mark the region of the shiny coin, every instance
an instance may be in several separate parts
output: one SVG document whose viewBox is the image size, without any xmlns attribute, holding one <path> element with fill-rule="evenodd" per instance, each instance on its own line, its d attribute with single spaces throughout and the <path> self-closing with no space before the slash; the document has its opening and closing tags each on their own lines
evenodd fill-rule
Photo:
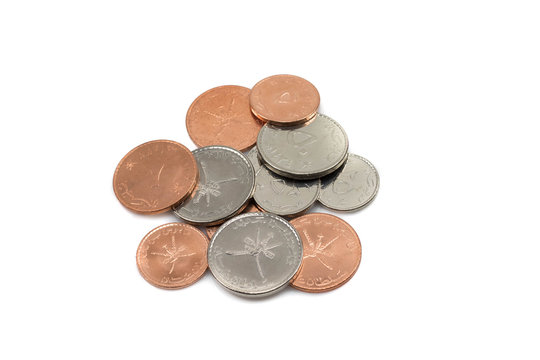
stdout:
<svg viewBox="0 0 540 360">
<path fill-rule="evenodd" d="M 325 206 L 335 210 L 348 211 L 360 209 L 370 203 L 376 195 L 379 187 L 379 176 L 377 170 L 369 161 L 358 155 L 349 154 L 346 163 L 338 170 L 322 179 L 322 188 L 319 197 L 319 201 Z"/>
<path fill-rule="evenodd" d="M 242 213 L 261 212 L 261 208 L 260 210 L 253 202 L 249 202 L 247 206 L 242 210 Z M 210 238 L 211 239 L 218 229 L 219 229 L 220 225 L 215 225 L 217 226 L 210 226 L 205 228 L 208 238 Z"/>
<path fill-rule="evenodd" d="M 240 212 L 253 194 L 255 180 L 253 167 L 248 159 L 240 152 L 231 148 L 222 146 L 207 146 L 193 151 L 199 170 L 200 178 L 196 189 L 189 198 L 180 205 L 174 208 L 174 213 L 179 217 L 190 223 L 204 225 L 215 225 Z"/>
<path fill-rule="evenodd" d="M 302 243 L 296 231 L 287 221 L 277 215 L 266 213 L 249 213 L 240 215 L 230 220 L 220 227 L 213 237 L 209 247 L 208 256 L 208 263 L 214 277 L 226 288 L 239 295 L 254 296 L 270 295 L 284 288 L 298 271 L 302 257 Z"/>
<path fill-rule="evenodd" d="M 261 166 L 261 162 L 259 158 L 258 151 L 256 146 L 253 147 L 253 148 L 248 151 L 246 155 L 251 162 L 254 168 L 255 172 L 256 174 L 257 172 Z"/>
<path fill-rule="evenodd" d="M 352 277 L 359 267 L 362 253 L 362 249 L 359 237 L 351 226 L 343 220 L 333 215 L 318 213 L 310 213 L 292 220 L 291 223 L 299 233 L 303 243 L 304 251 L 301 269 L 291 285 L 297 289 L 309 292 L 323 292 L 332 290 L 344 284 Z"/>
<path fill-rule="evenodd" d="M 144 237 L 137 250 L 137 265 L 142 276 L 150 283 L 155 286 L 168 289 L 179 289 L 190 285 L 197 281 L 204 273 L 207 267 L 207 252 L 208 242 L 205 235 L 198 229 L 190 225 L 182 223 L 169 223 L 155 228 Z"/>
<path fill-rule="evenodd" d="M 200 95 L 192 104 L 188 110 L 186 118 L 186 125 L 189 135 L 195 144 L 200 147 L 212 145 L 224 145 L 243 151 L 254 145 L 259 131 L 263 124 L 252 114 L 249 103 L 250 89 L 243 87 L 230 85 L 213 88 Z"/>
<path fill-rule="evenodd" d="M 260 157 L 269 169 L 283 176 L 298 179 L 315 179 L 331 173 L 344 163 L 347 157 L 348 141 L 346 133 L 338 123 L 326 115 L 318 114 L 315 118 L 306 124 L 293 127 L 284 128 L 266 124 L 259 133 L 257 144 Z"/>
<path fill-rule="evenodd" d="M 269 212 L 282 216 L 293 216 L 301 213 L 307 210 L 317 199 L 320 189 L 320 179 L 306 181 L 289 179 L 280 176 L 270 171 L 263 165 L 256 174 L 256 185 L 253 197 L 259 207 Z"/>
<path fill-rule="evenodd" d="M 251 91 L 250 100 L 251 110 L 259 119 L 273 123 L 277 125 L 296 125 L 307 121 L 315 115 L 319 106 L 320 100 L 319 94 L 316 88 L 308 81 L 300 77 L 291 75 L 275 75 L 264 79 L 258 82 Z"/>
<path fill-rule="evenodd" d="M 198 179 L 198 171 L 194 156 L 186 147 L 176 142 L 167 140 L 155 140 L 140 145 L 130 151 L 119 163 L 113 176 L 113 189 L 119 201 L 127 208 L 135 212 L 145 214 L 157 214 L 168 210 L 174 205 L 182 201 L 193 191 Z"/>
</svg>

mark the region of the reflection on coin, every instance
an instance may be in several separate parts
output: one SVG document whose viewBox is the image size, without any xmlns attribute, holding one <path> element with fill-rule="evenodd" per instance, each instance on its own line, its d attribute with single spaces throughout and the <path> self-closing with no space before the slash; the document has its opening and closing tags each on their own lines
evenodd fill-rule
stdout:
<svg viewBox="0 0 540 360">
<path fill-rule="evenodd" d="M 254 145 L 259 131 L 263 124 L 252 114 L 249 103 L 250 89 L 244 87 L 228 85 L 211 89 L 200 95 L 191 105 L 186 115 L 186 126 L 190 137 L 197 146 L 222 145 L 231 147 L 243 151 Z"/>
<path fill-rule="evenodd" d="M 145 214 L 157 214 L 168 210 L 174 205 L 182 201 L 193 191 L 198 179 L 198 172 L 195 159 L 190 151 L 183 145 L 173 141 L 165 140 L 155 140 L 140 145 L 130 151 L 119 163 L 113 176 L 113 189 L 119 201 L 126 207 L 135 212 Z"/>
<path fill-rule="evenodd" d="M 292 220 L 291 223 L 299 233 L 303 243 L 304 251 L 301 269 L 291 285 L 297 289 L 309 292 L 322 292 L 332 290 L 346 283 L 356 272 L 360 263 L 362 251 L 360 240 L 352 227 L 343 220 L 330 214 L 310 213 Z"/>
<path fill-rule="evenodd" d="M 319 197 L 319 201 L 327 207 L 336 210 L 347 211 L 360 209 L 370 203 L 376 195 L 379 187 L 379 176 L 377 171 L 371 163 L 363 157 L 349 153 L 346 163 L 338 170 L 322 179 L 322 188 Z"/>
<path fill-rule="evenodd" d="M 277 215 L 266 213 L 249 213 L 240 215 L 230 220 L 220 227 L 212 239 L 208 251 L 208 261 L 210 269 L 215 278 L 226 288 L 239 295 L 254 296 L 263 296 L 272 294 L 284 288 L 298 271 L 302 257 L 302 243 L 296 231 L 287 221 Z"/>
<path fill-rule="evenodd" d="M 199 169 L 200 177 L 197 187 L 190 197 L 180 205 L 173 209 L 175 214 L 179 217 L 190 223 L 202 225 L 213 225 L 218 224 L 240 212 L 251 197 L 254 189 L 254 171 L 250 161 L 240 152 L 231 148 L 222 146 L 207 146 L 193 151 Z"/>
<path fill-rule="evenodd" d="M 300 77 L 291 75 L 275 75 L 264 79 L 258 82 L 251 91 L 250 100 L 251 109 L 256 116 L 261 119 L 279 125 L 293 125 L 302 123 L 312 118 L 315 114 L 319 106 L 320 98 L 318 91 L 310 82 Z"/>
<path fill-rule="evenodd" d="M 261 162 L 259 158 L 258 151 L 256 146 L 253 147 L 253 148 L 248 151 L 246 155 L 251 162 L 254 168 L 255 172 L 256 174 L 257 172 L 261 166 Z"/>
<path fill-rule="evenodd" d="M 197 281 L 204 273 L 207 267 L 207 252 L 208 242 L 204 234 L 199 230 L 191 225 L 180 223 L 169 223 L 158 227 L 149 232 L 142 240 L 137 251 L 137 265 L 142 276 L 150 283 L 155 286 L 168 289 L 179 289 L 190 285 Z"/>
<path fill-rule="evenodd" d="M 269 169 L 283 176 L 298 179 L 315 179 L 331 173 L 344 163 L 347 157 L 348 141 L 346 133 L 337 122 L 325 115 L 319 114 L 307 124 L 285 128 L 266 124 L 259 133 L 257 145 L 260 156 Z"/>
<path fill-rule="evenodd" d="M 270 171 L 263 165 L 256 174 L 256 185 L 253 197 L 259 207 L 266 211 L 282 216 L 293 216 L 307 210 L 317 199 L 320 189 L 320 179 L 303 181 L 284 178 Z"/>
<path fill-rule="evenodd" d="M 243 209 L 242 213 L 261 212 L 261 211 L 253 202 L 249 202 L 247 206 Z M 220 225 L 215 225 L 217 226 L 212 226 L 206 227 L 206 231 L 208 238 L 210 238 L 211 239 L 218 229 L 219 229 Z"/>
</svg>

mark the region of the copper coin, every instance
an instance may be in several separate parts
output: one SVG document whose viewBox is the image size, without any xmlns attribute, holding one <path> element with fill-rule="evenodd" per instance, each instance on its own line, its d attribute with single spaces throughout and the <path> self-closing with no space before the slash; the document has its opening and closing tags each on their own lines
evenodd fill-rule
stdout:
<svg viewBox="0 0 540 360">
<path fill-rule="evenodd" d="M 251 113 L 249 102 L 250 89 L 239 86 L 228 85 L 214 88 L 203 93 L 193 102 L 187 112 L 186 123 L 188 134 L 198 147 L 213 145 L 222 145 L 231 147 L 240 151 L 244 151 L 255 144 L 258 133 L 263 124 Z"/>
<path fill-rule="evenodd" d="M 274 75 L 260 81 L 253 87 L 250 97 L 250 105 L 252 111 L 259 119 L 270 122 L 276 125 L 296 125 L 307 121 L 315 116 L 319 106 L 320 100 L 319 94 L 315 86 L 308 81 L 300 77 L 291 75 Z"/>
<path fill-rule="evenodd" d="M 323 292 L 332 290 L 344 284 L 352 277 L 359 267 L 362 251 L 360 240 L 353 228 L 345 221 L 333 215 L 320 213 L 310 213 L 289 221 L 297 231 L 302 239 L 304 251 L 301 269 L 291 284 L 295 288 L 309 292 Z"/>
<path fill-rule="evenodd" d="M 157 214 L 168 210 L 174 205 L 179 203 L 191 194 L 198 181 L 198 168 L 193 154 L 184 145 L 168 140 L 155 140 L 140 145 L 130 151 L 119 163 L 113 176 L 113 188 L 116 195 L 122 205 L 135 212 L 145 214 Z"/>
<path fill-rule="evenodd" d="M 164 289 L 177 289 L 186 287 L 194 283 L 203 275 L 207 268 L 207 255 L 208 241 L 205 235 L 195 227 L 184 223 L 169 223 L 158 227 L 149 232 L 143 239 L 138 247 L 136 259 L 138 268 L 143 278 L 153 285 Z"/>
<path fill-rule="evenodd" d="M 255 203 L 251 201 L 247 205 L 242 212 L 243 213 L 258 212 L 264 212 L 264 211 L 257 207 Z M 207 234 L 209 239 L 211 239 L 215 233 L 219 228 L 222 224 L 219 225 L 206 227 L 206 232 Z"/>
</svg>

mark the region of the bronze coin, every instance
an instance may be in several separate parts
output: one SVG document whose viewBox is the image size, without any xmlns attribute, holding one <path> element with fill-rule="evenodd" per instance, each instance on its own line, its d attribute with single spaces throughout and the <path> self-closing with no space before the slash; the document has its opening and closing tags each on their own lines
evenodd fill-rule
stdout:
<svg viewBox="0 0 540 360">
<path fill-rule="evenodd" d="M 314 117 L 317 112 L 320 101 L 320 96 L 315 86 L 308 81 L 300 77 L 291 75 L 274 75 L 260 81 L 253 87 L 250 97 L 250 104 L 252 112 L 260 119 L 278 125 L 296 125 L 307 121 Z"/>
<path fill-rule="evenodd" d="M 344 284 L 352 277 L 359 267 L 362 251 L 360 240 L 353 228 L 345 221 L 333 215 L 320 213 L 310 213 L 289 221 L 298 232 L 302 240 L 304 253 L 301 268 L 291 285 L 300 290 L 310 292 L 323 292 L 332 290 Z"/>
<path fill-rule="evenodd" d="M 213 145 L 222 145 L 231 147 L 240 151 L 244 151 L 254 145 L 259 131 L 263 124 L 251 113 L 249 102 L 250 89 L 240 86 L 228 85 L 214 88 L 203 93 L 191 104 L 186 116 L 186 125 L 189 136 L 198 147 Z"/>
<path fill-rule="evenodd" d="M 143 278 L 153 285 L 164 289 L 177 289 L 186 287 L 197 281 L 205 273 L 207 266 L 207 255 L 208 241 L 205 235 L 196 227 L 183 223 L 169 223 L 158 227 L 149 232 L 143 239 L 138 247 L 136 259 L 138 268 Z"/>
<path fill-rule="evenodd" d="M 113 189 L 119 201 L 127 208 L 135 212 L 145 214 L 157 214 L 168 210 L 174 205 L 179 203 L 191 194 L 198 181 L 198 168 L 193 154 L 184 145 L 168 140 L 155 140 L 140 145 L 130 151 L 119 163 L 113 176 Z"/>
<path fill-rule="evenodd" d="M 252 201 L 251 200 L 241 213 L 258 212 L 264 212 L 264 211 L 257 207 L 257 205 Z M 219 228 L 222 224 L 215 226 L 210 226 L 206 227 L 206 235 L 207 233 L 209 239 L 211 239 L 215 233 Z"/>
</svg>

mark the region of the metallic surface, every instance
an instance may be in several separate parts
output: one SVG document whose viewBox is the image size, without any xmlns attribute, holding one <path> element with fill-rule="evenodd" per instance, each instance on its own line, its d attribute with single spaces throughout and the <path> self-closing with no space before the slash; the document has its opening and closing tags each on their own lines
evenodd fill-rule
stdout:
<svg viewBox="0 0 540 360">
<path fill-rule="evenodd" d="M 263 165 L 256 174 L 256 185 L 253 197 L 258 206 L 266 211 L 282 216 L 293 216 L 306 210 L 317 200 L 320 189 L 320 179 L 303 181 L 284 178 L 270 171 Z"/>
<path fill-rule="evenodd" d="M 362 249 L 359 237 L 351 226 L 343 220 L 333 215 L 320 213 L 310 213 L 292 220 L 291 223 L 299 233 L 303 243 L 304 250 L 302 266 L 297 276 L 291 284 L 295 288 L 309 292 L 323 292 L 332 290 L 346 283 L 354 274 L 357 270 L 361 261 Z"/>
<path fill-rule="evenodd" d="M 259 133 L 257 146 L 260 157 L 270 170 L 283 176 L 298 179 L 315 179 L 329 174 L 340 167 L 347 159 L 348 141 L 346 133 L 338 123 L 326 115 L 318 114 L 314 119 L 305 124 L 297 126 L 284 128 L 266 124 Z"/>
<path fill-rule="evenodd" d="M 379 176 L 377 171 L 373 165 L 363 157 L 353 154 L 349 154 L 346 162 L 340 169 L 322 179 L 322 188 L 319 197 L 319 201 L 325 206 L 334 210 L 349 211 L 360 209 L 370 203 L 375 197 L 379 188 Z"/>
<path fill-rule="evenodd" d="M 202 94 L 191 104 L 186 116 L 186 126 L 190 137 L 198 147 L 213 145 L 224 145 L 243 151 L 254 145 L 259 131 L 263 124 L 251 112 L 249 103 L 250 89 L 239 86 L 227 85 L 211 89 Z"/>
<path fill-rule="evenodd" d="M 320 97 L 316 88 L 308 81 L 300 77 L 291 75 L 274 75 L 266 78 L 258 82 L 251 91 L 250 100 L 251 110 L 259 119 L 279 125 L 297 125 L 310 119 L 316 114 L 320 101 Z"/>
<path fill-rule="evenodd" d="M 127 208 L 135 212 L 145 214 L 155 214 L 167 211 L 174 205 L 180 202 L 190 195 L 198 181 L 198 171 L 195 159 L 191 152 L 184 145 L 168 140 L 155 140 L 140 145 L 130 151 L 119 163 L 115 171 L 113 179 L 113 189 L 119 201 Z"/>
<path fill-rule="evenodd" d="M 199 169 L 200 177 L 197 187 L 190 197 L 181 204 L 173 209 L 175 214 L 189 223 L 200 225 L 215 225 L 220 223 L 240 212 L 251 198 L 254 188 L 255 179 L 253 167 L 248 159 L 240 152 L 231 148 L 222 146 L 208 146 L 193 151 Z"/>
<path fill-rule="evenodd" d="M 242 210 L 242 213 L 261 212 L 261 208 L 260 210 L 253 202 L 249 202 L 247 206 Z M 219 229 L 220 225 L 215 225 L 217 226 L 212 226 L 206 227 L 206 233 L 209 239 L 211 239 L 218 229 Z"/>
<path fill-rule="evenodd" d="M 259 157 L 258 151 L 256 146 L 254 146 L 248 151 L 246 155 L 251 162 L 254 168 L 256 174 L 259 169 L 260 169 L 261 165 L 261 161 Z"/>
<path fill-rule="evenodd" d="M 284 288 L 296 274 L 300 266 L 302 258 L 302 243 L 298 234 L 288 222 L 277 215 L 266 213 L 249 213 L 240 215 L 230 220 L 220 227 L 211 240 L 208 252 L 208 261 L 211 272 L 221 285 L 236 294 L 248 296 L 263 296 L 272 294 Z"/>
<path fill-rule="evenodd" d="M 169 223 L 158 227 L 149 232 L 143 239 L 138 248 L 136 257 L 138 269 L 145 280 L 157 287 L 168 289 L 179 289 L 190 285 L 197 281 L 204 273 L 207 267 L 207 254 L 208 242 L 205 235 L 198 229 L 190 225 L 182 223 Z"/>
</svg>

